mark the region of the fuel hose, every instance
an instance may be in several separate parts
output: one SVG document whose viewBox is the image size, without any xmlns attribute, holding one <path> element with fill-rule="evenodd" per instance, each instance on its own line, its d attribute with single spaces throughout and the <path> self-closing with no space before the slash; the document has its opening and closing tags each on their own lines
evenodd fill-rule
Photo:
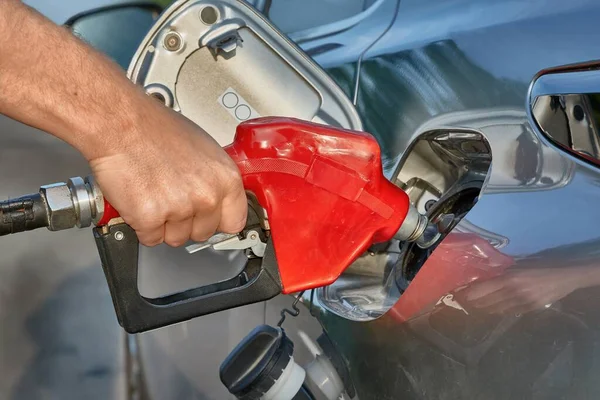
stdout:
<svg viewBox="0 0 600 400">
<path fill-rule="evenodd" d="M 21 197 L 0 202 L 0 236 L 33 230 L 38 228 L 47 227 L 49 223 L 47 207 L 40 193 L 26 195 Z"/>
</svg>

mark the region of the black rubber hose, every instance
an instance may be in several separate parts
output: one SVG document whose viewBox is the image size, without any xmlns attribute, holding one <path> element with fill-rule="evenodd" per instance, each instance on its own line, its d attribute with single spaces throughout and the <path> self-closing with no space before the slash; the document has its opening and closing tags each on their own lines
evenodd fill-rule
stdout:
<svg viewBox="0 0 600 400">
<path fill-rule="evenodd" d="M 22 232 L 48 226 L 48 219 L 47 210 L 44 201 L 39 193 L 36 193 L 5 201 L 0 202 L 0 236 Z"/>
</svg>

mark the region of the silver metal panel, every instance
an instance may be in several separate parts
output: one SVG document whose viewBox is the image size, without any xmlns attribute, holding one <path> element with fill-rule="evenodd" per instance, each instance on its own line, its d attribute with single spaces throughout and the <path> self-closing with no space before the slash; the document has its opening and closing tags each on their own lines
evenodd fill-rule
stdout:
<svg viewBox="0 0 600 400">
<path fill-rule="evenodd" d="M 222 145 L 231 143 L 237 124 L 246 118 L 233 118 L 221 101 L 223 95 L 230 89 L 238 93 L 257 114 L 263 116 L 289 116 L 356 130 L 362 130 L 360 119 L 348 99 L 327 75 L 251 7 L 244 2 L 234 0 L 186 1 L 175 2 L 160 18 L 141 44 L 129 68 L 128 75 L 134 82 L 144 86 L 149 93 L 159 93 L 168 105 L 181 112 L 202 127 Z M 202 10 L 210 9 L 217 18 L 209 23 L 202 20 Z M 176 39 L 172 47 L 164 43 L 175 35 Z"/>
</svg>

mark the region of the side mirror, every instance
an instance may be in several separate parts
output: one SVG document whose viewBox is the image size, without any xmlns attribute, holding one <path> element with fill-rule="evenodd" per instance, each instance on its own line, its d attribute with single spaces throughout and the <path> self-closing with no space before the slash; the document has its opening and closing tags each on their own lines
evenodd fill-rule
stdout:
<svg viewBox="0 0 600 400">
<path fill-rule="evenodd" d="M 97 8 L 74 16 L 68 20 L 65 24 L 72 32 L 95 48 L 109 56 L 126 70 L 140 43 L 162 11 L 162 7 L 152 2 L 141 2 L 137 1 Z"/>
</svg>

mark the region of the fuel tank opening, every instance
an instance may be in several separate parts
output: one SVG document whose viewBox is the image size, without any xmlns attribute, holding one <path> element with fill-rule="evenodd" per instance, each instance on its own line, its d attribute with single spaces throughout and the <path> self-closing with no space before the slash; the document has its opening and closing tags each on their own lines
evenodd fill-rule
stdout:
<svg viewBox="0 0 600 400">
<path fill-rule="evenodd" d="M 401 290 L 405 290 L 425 262 L 450 231 L 452 231 L 476 203 L 479 196 L 481 187 L 474 186 L 465 188 L 456 193 L 451 193 L 447 198 L 437 202 L 429 211 L 431 222 L 437 229 L 435 238 L 426 243 L 414 242 L 416 243 L 401 243 L 401 251 L 404 255 L 401 262 L 401 268 L 395 268 L 397 286 L 400 286 Z"/>
<path fill-rule="evenodd" d="M 380 317 L 396 303 L 429 257 L 449 233 L 462 221 L 478 200 L 490 169 L 492 157 L 490 145 L 482 134 L 476 131 L 454 130 L 434 130 L 421 134 L 406 151 L 396 171 L 394 182 L 407 192 L 413 206 L 419 214 L 427 216 L 427 225 L 417 241 L 403 241 L 395 240 L 374 246 L 350 266 L 334 284 L 317 290 L 316 301 L 325 309 L 347 319 L 359 321 L 368 321 Z"/>
</svg>

